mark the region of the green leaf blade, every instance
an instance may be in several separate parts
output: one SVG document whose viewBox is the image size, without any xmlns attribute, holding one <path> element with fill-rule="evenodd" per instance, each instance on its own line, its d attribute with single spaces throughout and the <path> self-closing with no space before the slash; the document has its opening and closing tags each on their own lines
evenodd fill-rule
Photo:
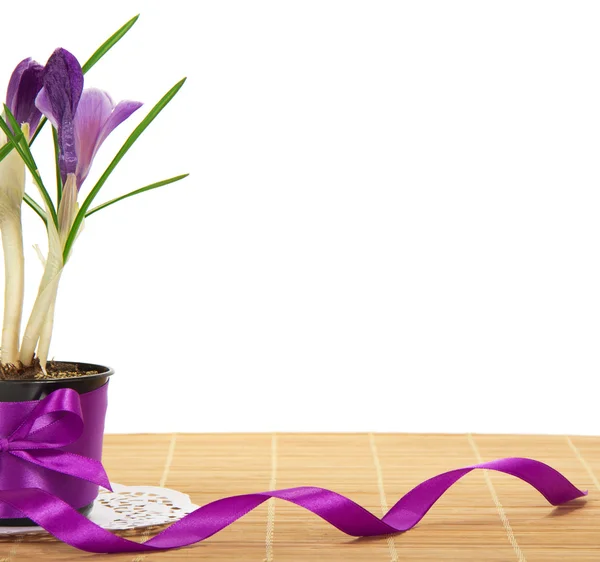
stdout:
<svg viewBox="0 0 600 562">
<path fill-rule="evenodd" d="M 140 15 L 140 13 L 127 22 L 105 41 L 92 55 L 82 67 L 82 70 L 84 74 L 88 72 L 113 46 L 117 44 L 136 23 Z"/>
<path fill-rule="evenodd" d="M 25 203 L 37 213 L 47 226 L 47 216 L 45 212 L 39 204 L 34 200 L 25 192 L 24 197 Z"/>
<path fill-rule="evenodd" d="M 189 176 L 190 174 L 186 173 L 148 185 L 123 195 L 101 204 L 86 213 L 86 218 L 99 211 L 113 204 L 133 196 L 177 182 Z"/>
<path fill-rule="evenodd" d="M 52 129 L 54 149 L 55 161 L 56 184 L 57 190 L 57 203 L 56 205 L 59 209 L 62 197 L 62 193 L 63 187 L 62 178 L 59 161 L 60 147 L 59 148 L 58 134 L 54 126 Z"/>
<path fill-rule="evenodd" d="M 38 126 L 34 134 L 29 143 L 30 147 L 33 144 L 37 137 L 40 133 L 47 121 L 47 117 L 43 117 L 38 125 Z"/>
<path fill-rule="evenodd" d="M 0 149 L 0 161 L 2 161 L 14 148 L 14 146 L 10 142 L 6 144 L 1 148 Z"/>
<path fill-rule="evenodd" d="M 16 139 L 17 137 L 20 143 L 22 139 L 22 133 L 21 128 L 16 119 L 8 107 L 8 106 L 4 105 L 5 113 L 8 120 L 12 128 L 13 134 Z"/>
</svg>

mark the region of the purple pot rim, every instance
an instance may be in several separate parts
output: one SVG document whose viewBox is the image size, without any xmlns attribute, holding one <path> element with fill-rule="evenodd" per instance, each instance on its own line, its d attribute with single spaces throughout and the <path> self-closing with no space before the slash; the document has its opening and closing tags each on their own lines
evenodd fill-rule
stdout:
<svg viewBox="0 0 600 562">
<path fill-rule="evenodd" d="M 109 377 L 115 374 L 114 369 L 108 366 L 90 363 L 70 361 L 57 361 L 57 363 L 69 363 L 77 365 L 79 367 L 84 366 L 90 370 L 96 370 L 100 372 L 92 375 L 86 375 L 79 377 L 72 377 L 61 379 L 56 378 L 54 379 L 0 379 L 0 385 L 10 385 L 14 384 L 27 385 L 38 385 L 55 384 L 63 382 L 77 382 L 94 380 L 94 379 L 102 377 Z"/>
</svg>

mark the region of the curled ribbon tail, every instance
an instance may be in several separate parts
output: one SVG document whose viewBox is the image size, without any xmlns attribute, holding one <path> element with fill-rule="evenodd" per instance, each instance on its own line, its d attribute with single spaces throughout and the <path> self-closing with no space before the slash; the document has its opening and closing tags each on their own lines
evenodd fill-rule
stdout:
<svg viewBox="0 0 600 562">
<path fill-rule="evenodd" d="M 462 477 L 477 469 L 493 470 L 515 476 L 535 487 L 551 503 L 556 505 L 586 495 L 560 473 L 541 462 L 524 458 L 508 458 L 450 471 L 434 477 L 418 485 L 397 502 L 382 520 L 347 497 L 329 490 L 313 487 L 302 487 L 228 497 L 209 503 L 189 514 L 144 543 L 139 543 L 117 536 L 88 520 L 62 500 L 42 490 L 35 488 L 0 491 L 0 501 L 5 502 L 64 542 L 85 551 L 99 553 L 126 553 L 172 549 L 200 542 L 224 529 L 270 498 L 279 498 L 300 506 L 320 517 L 343 532 L 352 536 L 375 536 L 407 531 L 415 526 L 448 488 Z"/>
</svg>

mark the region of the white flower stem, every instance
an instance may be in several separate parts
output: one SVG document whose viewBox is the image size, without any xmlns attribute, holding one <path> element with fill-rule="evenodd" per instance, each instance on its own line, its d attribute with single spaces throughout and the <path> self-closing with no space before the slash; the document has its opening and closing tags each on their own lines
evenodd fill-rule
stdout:
<svg viewBox="0 0 600 562">
<path fill-rule="evenodd" d="M 55 307 L 57 296 L 57 294 L 55 293 L 42 328 L 37 349 L 37 356 L 42 367 L 46 367 L 49 351 L 53 330 L 55 311 Z"/>
<path fill-rule="evenodd" d="M 26 367 L 33 363 L 35 350 L 38 349 L 38 357 L 44 368 L 47 360 L 54 319 L 54 310 L 60 278 L 65 264 L 63 257 L 63 249 L 66 236 L 72 225 L 74 216 L 77 212 L 77 190 L 75 174 L 69 174 L 65 183 L 62 200 L 58 210 L 59 224 L 57 229 L 52 221 L 48 221 L 48 239 L 49 243 L 48 256 L 36 300 L 23 337 L 20 353 L 20 360 Z"/>
<path fill-rule="evenodd" d="M 41 335 L 47 317 L 53 302 L 55 301 L 60 277 L 60 272 L 57 273 L 51 272 L 47 266 L 46 270 L 42 279 L 36 300 L 26 327 L 21 346 L 20 355 L 20 361 L 25 366 L 30 366 L 33 362 L 35 350 Z"/>
<path fill-rule="evenodd" d="M 0 224 L 5 270 L 5 288 L 4 311 L 1 350 L 1 361 L 2 365 L 17 364 L 19 357 L 19 342 L 23 305 L 24 283 L 24 262 L 23 241 L 20 210 L 16 213 L 7 213 Z"/>
</svg>

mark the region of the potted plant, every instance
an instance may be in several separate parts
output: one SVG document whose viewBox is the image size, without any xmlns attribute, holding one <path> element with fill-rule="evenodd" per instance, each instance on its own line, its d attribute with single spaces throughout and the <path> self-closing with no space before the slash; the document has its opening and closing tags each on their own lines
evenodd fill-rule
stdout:
<svg viewBox="0 0 600 562">
<path fill-rule="evenodd" d="M 48 361 L 59 282 L 86 218 L 126 198 L 184 179 L 186 174 L 159 181 L 93 207 L 94 200 L 126 153 L 182 87 L 184 79 L 171 88 L 140 121 L 93 187 L 85 183 L 95 155 L 108 135 L 142 106 L 139 102 L 126 101 L 115 104 L 105 91 L 84 88 L 84 75 L 134 26 L 137 16 L 120 28 L 82 66 L 73 54 L 61 48 L 55 50 L 44 66 L 28 58 L 18 64 L 9 81 L 6 101 L 0 120 L 0 230 L 5 266 L 5 300 L 0 358 L 0 525 L 33 524 L 28 515 L 58 539 L 88 552 L 139 552 L 177 548 L 199 542 L 218 532 L 270 498 L 284 499 L 316 514 L 350 536 L 383 536 L 412 529 L 450 486 L 474 469 L 491 469 L 520 478 L 538 489 L 550 503 L 557 505 L 585 495 L 553 468 L 532 459 L 510 458 L 486 462 L 437 475 L 406 493 L 381 520 L 345 496 L 322 488 L 304 487 L 226 497 L 202 506 L 146 542 L 139 543 L 116 536 L 82 516 L 91 508 L 100 485 L 111 487 L 101 461 L 108 381 L 113 372 L 109 367 L 79 362 Z M 34 304 L 22 334 L 24 262 L 21 216 L 23 201 L 43 220 L 48 236 L 48 252 L 42 258 L 44 270 Z M 51 122 L 56 166 L 56 195 L 52 196 L 36 165 L 33 144 L 47 122 Z M 25 190 L 27 169 L 39 193 L 39 202 Z"/>
<path fill-rule="evenodd" d="M 145 130 L 177 93 L 186 79 L 179 81 L 154 106 L 133 131 L 95 184 L 89 186 L 86 180 L 96 154 L 110 133 L 141 107 L 140 102 L 122 101 L 116 104 L 105 91 L 85 87 L 84 76 L 137 22 L 137 15 L 117 31 L 82 66 L 73 54 L 62 48 L 56 49 L 44 66 L 28 58 L 18 64 L 11 76 L 0 122 L 0 230 L 4 255 L 5 295 L 0 360 L 0 436 L 0 477 L 0 491 L 34 486 L 50 492 L 81 512 L 88 513 L 98 492 L 98 485 L 110 485 L 100 464 L 108 380 L 114 371 L 109 367 L 82 362 L 48 361 L 58 289 L 62 274 L 86 219 L 109 206 L 129 197 L 184 179 L 184 174 L 151 184 L 95 206 L 96 198 L 116 167 Z M 25 272 L 21 216 L 23 203 L 29 206 L 44 223 L 48 237 L 47 255 L 40 255 L 44 268 L 36 299 L 21 334 Z M 56 168 L 54 196 L 48 186 L 51 182 L 38 171 L 33 146 L 48 120 L 52 126 L 45 129 L 53 136 Z M 0 525 L 32 524 L 7 504 L 0 506 Z M 37 201 L 26 189 L 27 170 L 39 195 Z"/>
</svg>

